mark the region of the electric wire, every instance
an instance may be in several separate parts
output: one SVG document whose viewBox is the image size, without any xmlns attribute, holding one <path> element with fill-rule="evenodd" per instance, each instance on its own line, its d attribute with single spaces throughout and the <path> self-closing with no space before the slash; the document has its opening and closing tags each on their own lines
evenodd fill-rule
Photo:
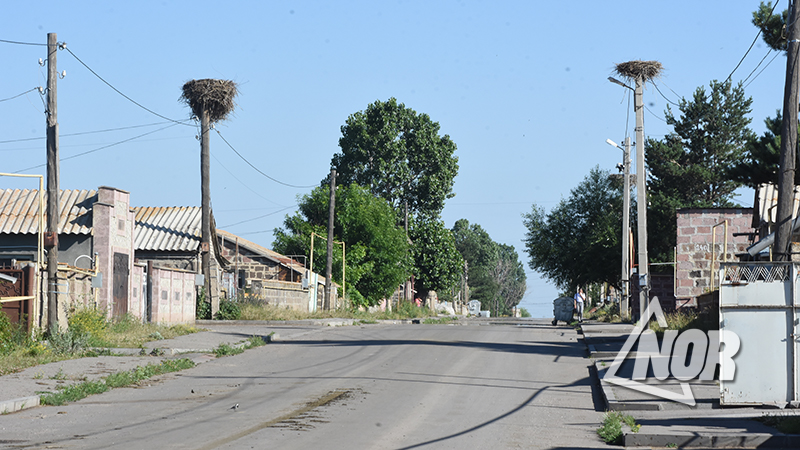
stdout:
<svg viewBox="0 0 800 450">
<path fill-rule="evenodd" d="M 14 44 L 19 45 L 40 46 L 46 46 L 49 44 L 43 43 L 33 43 L 16 41 L 0 39 L 0 42 L 3 43 Z"/>
<path fill-rule="evenodd" d="M 252 168 L 265 177 L 277 183 L 288 187 L 305 189 L 306 188 L 313 188 L 318 185 L 307 185 L 305 186 L 288 184 L 278 180 L 270 176 L 263 172 L 255 166 L 250 162 L 233 147 L 222 135 L 219 131 L 215 129 L 220 137 L 238 156 Z"/>
<path fill-rule="evenodd" d="M 657 84 L 654 82 L 652 82 L 653 85 L 659 94 L 669 103 L 675 106 L 681 107 L 680 106 L 679 104 L 672 101 L 665 96 L 659 88 Z"/>
<path fill-rule="evenodd" d="M 0 102 L 4 102 L 10 100 L 20 97 L 30 92 L 40 89 L 40 87 L 36 87 L 29 90 L 19 94 L 15 96 L 4 99 L 0 99 Z"/>
<path fill-rule="evenodd" d="M 91 150 L 73 155 L 64 158 L 60 158 L 60 161 L 64 161 L 72 159 L 89 154 L 125 143 L 135 140 L 140 138 L 172 127 L 177 125 L 177 123 L 173 123 L 159 129 L 155 130 L 136 136 Z M 12 173 L 19 173 L 38 168 L 47 166 L 45 164 L 42 164 L 19 170 Z"/>
<path fill-rule="evenodd" d="M 759 62 L 745 79 L 740 82 L 743 83 L 747 82 L 750 78 L 758 69 L 764 61 L 770 54 L 772 51 L 772 49 L 769 49 L 762 59 Z"/>
<path fill-rule="evenodd" d="M 661 117 L 655 113 L 646 106 L 645 105 L 645 109 L 651 114 L 658 119 L 666 123 L 668 123 L 667 120 Z"/>
<path fill-rule="evenodd" d="M 214 159 L 219 165 L 221 167 L 233 178 L 241 184 L 247 189 L 254 193 L 259 197 L 277 206 L 284 206 L 275 202 L 269 198 L 260 194 L 260 193 L 255 190 L 241 180 L 232 172 L 211 152 L 210 153 Z"/>
<path fill-rule="evenodd" d="M 146 124 L 115 128 L 91 131 L 72 133 L 64 134 L 60 134 L 59 138 L 76 136 L 101 133 L 124 130 L 147 127 L 152 126 L 162 125 L 166 123 L 172 123 L 170 122 L 158 122 L 156 123 Z M 40 136 L 40 137 L 16 139 L 12 140 L 8 140 L 0 141 L 0 144 L 22 142 L 29 141 L 46 139 L 46 136 Z"/>
<path fill-rule="evenodd" d="M 286 207 L 272 212 L 264 215 L 238 222 L 219 227 L 220 228 L 228 228 L 260 219 L 279 213 L 298 206 L 299 205 L 291 205 L 293 206 Z"/>
<path fill-rule="evenodd" d="M 762 32 L 759 26 L 759 31 L 748 49 L 735 67 L 728 76 L 725 81 L 730 80 L 733 74 L 740 66 L 749 53 L 750 52 L 760 36 Z M 770 17 L 772 15 L 775 9 L 780 2 L 780 0 L 776 0 L 770 13 Z"/>
<path fill-rule="evenodd" d="M 781 53 L 780 52 L 776 52 L 772 59 L 766 64 L 758 74 L 745 85 L 744 84 L 744 88 L 746 88 L 756 80 L 772 63 Z"/>
<path fill-rule="evenodd" d="M 82 65 L 100 80 L 113 90 L 132 103 L 146 111 L 156 116 L 176 124 L 187 125 L 192 126 L 182 121 L 175 120 L 157 113 L 137 102 L 123 93 L 103 78 L 79 58 L 71 49 L 64 47 L 64 49 L 68 52 Z"/>
</svg>

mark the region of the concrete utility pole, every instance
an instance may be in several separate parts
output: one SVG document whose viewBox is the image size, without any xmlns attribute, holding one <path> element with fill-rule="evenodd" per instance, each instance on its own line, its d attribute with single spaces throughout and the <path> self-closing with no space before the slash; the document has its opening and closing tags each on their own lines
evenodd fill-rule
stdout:
<svg viewBox="0 0 800 450">
<path fill-rule="evenodd" d="M 57 37 L 56 33 L 48 33 L 47 56 L 48 75 L 47 80 L 46 142 L 47 154 L 47 191 L 48 195 L 47 214 L 47 236 L 45 240 L 47 251 L 47 265 L 48 283 L 46 288 L 48 301 L 47 330 L 50 335 L 58 332 L 58 224 L 60 216 L 59 205 L 59 158 L 57 108 L 57 54 L 58 48 Z"/>
<path fill-rule="evenodd" d="M 621 269 L 621 276 L 622 292 L 620 306 L 620 316 L 623 320 L 627 320 L 629 316 L 630 274 L 630 182 L 630 148 L 631 144 L 629 136 L 624 139 L 623 158 L 623 209 L 621 242 L 622 246 Z M 613 141 L 608 140 L 608 142 L 618 147 Z"/>
<path fill-rule="evenodd" d="M 212 318 L 219 310 L 219 297 L 212 294 L 210 257 L 211 239 L 210 212 L 210 146 L 209 142 L 210 124 L 210 120 L 208 112 L 204 109 L 200 115 L 201 129 L 201 134 L 200 138 L 201 144 L 201 211 L 202 215 L 201 224 L 202 228 L 201 233 L 201 256 L 202 272 L 204 275 L 204 284 L 207 301 L 211 301 L 211 308 Z"/>
<path fill-rule="evenodd" d="M 637 204 L 638 260 L 638 276 L 640 289 L 639 304 L 640 318 L 644 313 L 649 303 L 650 280 L 649 275 L 649 263 L 647 249 L 647 204 L 644 145 L 643 92 L 643 80 L 641 76 L 635 78 L 634 105 L 636 119 L 635 138 L 637 165 L 636 170 Z M 643 323 L 644 330 L 648 327 L 648 323 Z"/>
<path fill-rule="evenodd" d="M 336 169 L 331 169 L 330 178 L 330 190 L 329 211 L 328 232 L 327 247 L 326 270 L 325 299 L 323 309 L 328 310 L 332 309 L 333 300 L 331 295 L 333 290 L 332 275 L 334 225 L 335 205 L 336 173 Z"/>
<path fill-rule="evenodd" d="M 797 137 L 798 113 L 798 83 L 800 79 L 800 72 L 797 66 L 800 47 L 800 21 L 797 20 L 800 7 L 797 0 L 791 2 L 787 23 L 789 24 L 787 42 L 787 63 L 784 93 L 783 118 L 781 137 L 781 150 L 779 166 L 778 199 L 775 238 L 773 254 L 776 261 L 790 261 L 790 246 L 792 231 L 792 224 Z"/>
</svg>

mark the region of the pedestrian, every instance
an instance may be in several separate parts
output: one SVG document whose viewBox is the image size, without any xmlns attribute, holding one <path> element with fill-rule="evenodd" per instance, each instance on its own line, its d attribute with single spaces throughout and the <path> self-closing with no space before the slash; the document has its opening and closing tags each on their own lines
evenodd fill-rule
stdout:
<svg viewBox="0 0 800 450">
<path fill-rule="evenodd" d="M 578 288 L 578 290 L 574 298 L 574 306 L 577 311 L 579 323 L 582 323 L 583 319 L 584 301 L 585 303 L 586 296 L 582 288 Z"/>
</svg>

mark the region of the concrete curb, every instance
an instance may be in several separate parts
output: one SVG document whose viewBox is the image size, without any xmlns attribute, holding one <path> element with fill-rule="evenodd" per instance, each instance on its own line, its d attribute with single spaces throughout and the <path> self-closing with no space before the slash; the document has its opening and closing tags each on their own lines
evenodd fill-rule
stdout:
<svg viewBox="0 0 800 450">
<path fill-rule="evenodd" d="M 649 432 L 641 430 L 637 433 L 630 432 L 623 435 L 623 445 L 627 447 L 660 447 L 695 448 L 800 448 L 800 435 L 785 435 L 777 432 L 773 434 L 769 433 L 737 432 L 732 433 L 702 432 L 683 432 L 679 431 L 661 432 Z"/>
<path fill-rule="evenodd" d="M 30 408 L 35 407 L 40 405 L 40 400 L 39 396 L 30 396 L 21 398 L 3 401 L 0 401 L 0 414 L 7 414 L 16 412 L 21 410 Z"/>
</svg>

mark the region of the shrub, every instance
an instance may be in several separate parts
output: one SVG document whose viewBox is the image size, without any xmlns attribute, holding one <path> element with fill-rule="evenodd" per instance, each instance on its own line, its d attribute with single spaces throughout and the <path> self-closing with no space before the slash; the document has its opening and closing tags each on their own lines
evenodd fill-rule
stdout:
<svg viewBox="0 0 800 450">
<path fill-rule="evenodd" d="M 203 320 L 211 320 L 211 306 L 210 302 L 206 301 L 206 297 L 205 288 L 201 288 L 197 296 L 196 301 L 196 319 Z"/>
<path fill-rule="evenodd" d="M 524 318 L 528 318 L 532 317 L 530 312 L 525 308 L 520 308 L 520 316 Z"/>
<path fill-rule="evenodd" d="M 69 355 L 78 354 L 85 350 L 89 343 L 90 334 L 85 333 L 68 327 L 67 330 L 53 333 L 47 338 L 51 348 L 58 354 Z"/>
<path fill-rule="evenodd" d="M 224 299 L 220 299 L 220 309 L 214 317 L 215 320 L 236 320 L 240 319 L 241 315 L 241 309 L 239 303 L 235 301 Z"/>
<path fill-rule="evenodd" d="M 89 345 L 102 345 L 108 329 L 108 324 L 105 311 L 92 307 L 80 305 L 71 307 L 68 313 L 68 329 L 72 331 L 75 336 L 86 336 Z"/>
</svg>

